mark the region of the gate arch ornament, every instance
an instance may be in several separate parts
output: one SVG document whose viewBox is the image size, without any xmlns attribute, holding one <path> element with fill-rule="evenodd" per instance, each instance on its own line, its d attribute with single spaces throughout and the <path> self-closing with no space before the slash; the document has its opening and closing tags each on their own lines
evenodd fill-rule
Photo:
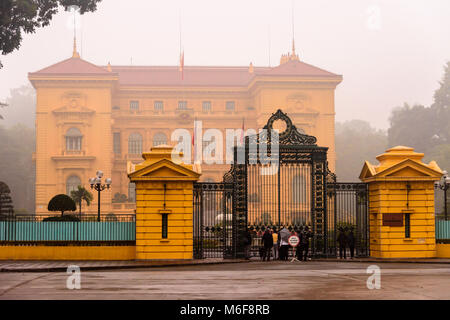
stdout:
<svg viewBox="0 0 450 320">
<path fill-rule="evenodd" d="M 266 126 L 265 124 L 264 129 L 269 130 L 274 130 L 273 125 L 278 119 L 284 122 L 286 126 L 285 130 L 279 133 L 279 143 L 283 145 L 316 145 L 317 140 L 316 137 L 304 134 L 298 131 L 296 127 L 292 122 L 292 120 L 288 117 L 286 113 L 283 113 L 279 108 L 268 120 Z"/>
</svg>

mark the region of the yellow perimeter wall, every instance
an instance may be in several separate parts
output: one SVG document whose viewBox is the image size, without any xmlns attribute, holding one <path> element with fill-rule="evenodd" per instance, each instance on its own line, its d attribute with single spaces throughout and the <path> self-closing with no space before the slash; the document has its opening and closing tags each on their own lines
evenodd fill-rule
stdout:
<svg viewBox="0 0 450 320">
<path fill-rule="evenodd" d="M 450 258 L 450 244 L 436 244 L 436 257 L 439 258 Z"/>
<path fill-rule="evenodd" d="M 135 246 L 0 246 L 0 260 L 134 260 L 136 251 Z"/>
<path fill-rule="evenodd" d="M 135 260 L 136 246 L 118 246 L 108 247 L 102 246 L 90 247 L 86 246 L 82 247 L 67 247 L 45 246 L 5 246 L 0 248 L 0 260 L 117 260 Z M 450 244 L 436 244 L 436 258 L 450 258 Z"/>
</svg>

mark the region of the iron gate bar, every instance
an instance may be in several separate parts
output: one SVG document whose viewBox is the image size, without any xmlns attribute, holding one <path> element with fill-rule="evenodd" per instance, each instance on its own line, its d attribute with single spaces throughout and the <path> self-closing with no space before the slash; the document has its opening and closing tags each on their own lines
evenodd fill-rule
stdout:
<svg viewBox="0 0 450 320">
<path fill-rule="evenodd" d="M 333 216 L 333 244 L 329 251 L 330 255 L 334 256 L 338 256 L 338 248 L 337 237 L 340 227 L 354 228 L 355 232 L 355 256 L 363 257 L 369 255 L 369 231 L 368 208 L 368 185 L 365 183 L 358 183 L 352 182 L 346 183 L 331 181 L 328 184 L 328 193 L 327 191 L 328 201 L 333 201 L 333 206 L 330 206 L 330 211 L 328 216 Z"/>
<path fill-rule="evenodd" d="M 231 244 L 229 240 L 229 234 L 232 230 L 229 225 L 230 207 L 233 203 L 231 196 L 233 188 L 233 184 L 229 183 L 222 183 L 202 182 L 200 183 L 194 183 L 194 235 L 193 239 L 194 247 L 194 255 L 197 259 L 208 258 L 212 258 L 230 256 L 230 248 Z"/>
</svg>

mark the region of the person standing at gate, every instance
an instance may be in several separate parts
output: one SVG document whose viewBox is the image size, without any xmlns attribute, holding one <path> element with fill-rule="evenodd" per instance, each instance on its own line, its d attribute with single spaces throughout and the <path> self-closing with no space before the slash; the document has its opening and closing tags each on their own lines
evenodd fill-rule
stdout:
<svg viewBox="0 0 450 320">
<path fill-rule="evenodd" d="M 289 251 L 290 244 L 289 246 L 288 240 L 291 234 L 289 230 L 285 227 L 284 226 L 280 232 L 279 231 L 280 246 L 279 250 L 280 260 L 281 260 L 288 261 Z"/>
<path fill-rule="evenodd" d="M 303 257 L 303 261 L 307 261 L 307 259 L 309 248 L 309 239 L 311 235 L 311 233 L 308 226 L 305 226 L 304 230 L 300 233 L 300 255 L 299 260 L 302 260 L 302 256 Z"/>
<path fill-rule="evenodd" d="M 341 260 L 344 256 L 344 259 L 346 259 L 346 247 L 347 237 L 346 237 L 344 229 L 341 227 L 338 228 L 339 234 L 337 240 L 339 244 L 339 252 L 340 258 Z"/>
<path fill-rule="evenodd" d="M 299 243 L 296 247 L 295 253 L 298 260 L 301 261 L 302 259 L 302 227 L 300 227 L 300 228 L 297 234 L 296 234 L 299 238 Z"/>
<path fill-rule="evenodd" d="M 282 253 L 281 250 L 281 238 L 280 233 L 278 230 L 277 237 L 277 242 L 278 256 L 278 260 L 281 260 Z"/>
<path fill-rule="evenodd" d="M 347 243 L 349 247 L 350 251 L 350 256 L 352 260 L 354 258 L 355 240 L 354 234 L 353 232 L 353 228 L 350 228 L 349 235 L 348 233 L 347 239 Z"/>
<path fill-rule="evenodd" d="M 270 261 L 270 258 L 273 245 L 273 239 L 272 234 L 270 228 L 267 228 L 264 233 L 262 239 L 264 250 L 263 261 L 265 261 L 267 257 L 267 262 L 268 261 Z"/>
<path fill-rule="evenodd" d="M 273 247 L 272 252 L 273 250 L 273 260 L 277 260 L 279 256 L 278 251 L 279 248 L 278 235 L 275 228 L 273 229 L 272 229 Z"/>
</svg>

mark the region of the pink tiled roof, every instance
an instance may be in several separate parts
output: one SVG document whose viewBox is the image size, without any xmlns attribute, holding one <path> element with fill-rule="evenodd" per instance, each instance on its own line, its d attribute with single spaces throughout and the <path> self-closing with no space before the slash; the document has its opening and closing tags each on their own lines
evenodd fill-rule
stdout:
<svg viewBox="0 0 450 320">
<path fill-rule="evenodd" d="M 104 74 L 111 74 L 106 69 L 93 64 L 84 60 L 80 58 L 71 57 L 71 58 L 62 61 L 45 68 L 31 74 L 48 75 L 52 75 L 75 74 L 80 75 L 87 74 L 85 75 Z"/>
<path fill-rule="evenodd" d="M 264 73 L 266 75 L 273 75 L 296 76 L 310 76 L 314 77 L 318 76 L 329 77 L 334 77 L 338 76 L 338 75 L 319 68 L 306 63 L 294 60 L 292 60 L 285 63 L 271 69 L 271 70 Z"/>
<path fill-rule="evenodd" d="M 44 75 L 60 75 L 64 74 L 89 75 L 100 74 L 104 75 L 113 74 L 118 74 L 120 85 L 125 86 L 247 86 L 252 79 L 256 76 L 278 76 L 334 78 L 341 78 L 338 75 L 299 61 L 292 60 L 276 67 L 253 67 L 253 73 L 249 73 L 249 67 L 208 66 L 184 66 L 183 80 L 179 66 L 111 66 L 111 72 L 109 72 L 106 66 L 100 67 L 79 58 L 70 58 L 31 74 Z"/>
<path fill-rule="evenodd" d="M 340 76 L 305 63 L 297 61 L 290 61 L 277 67 L 254 67 L 254 73 L 249 73 L 249 67 L 228 67 L 224 66 L 220 67 L 210 66 L 184 66 L 183 80 L 178 66 L 112 66 L 112 71 L 119 74 L 119 81 L 122 86 L 137 86 L 141 85 L 156 86 L 245 86 L 256 76 L 292 76 L 341 78 Z"/>
<path fill-rule="evenodd" d="M 168 66 L 164 67 L 152 66 L 134 67 L 124 66 L 112 67 L 112 71 L 119 74 L 119 84 L 126 86 L 136 86 L 140 85 L 159 86 L 169 86 L 167 85 L 179 86 L 244 86 L 248 84 L 253 75 L 248 72 L 248 67 L 217 67 L 195 66 L 184 66 L 183 78 L 178 66 Z"/>
</svg>

